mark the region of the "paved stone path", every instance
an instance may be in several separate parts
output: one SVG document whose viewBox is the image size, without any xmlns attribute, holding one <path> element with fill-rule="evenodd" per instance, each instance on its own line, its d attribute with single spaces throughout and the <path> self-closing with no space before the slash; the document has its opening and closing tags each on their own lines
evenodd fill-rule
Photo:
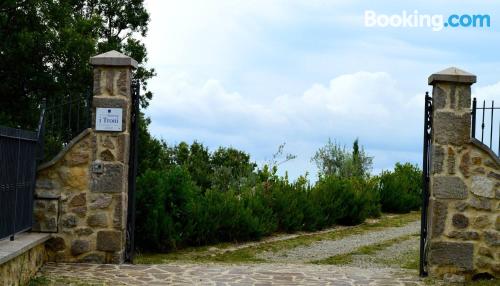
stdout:
<svg viewBox="0 0 500 286">
<path fill-rule="evenodd" d="M 405 272 L 387 268 L 379 269 L 370 269 L 324 265 L 276 264 L 229 265 L 225 264 L 179 264 L 143 265 L 112 265 L 49 263 L 43 267 L 40 274 L 52 280 L 67 279 L 62 283 L 55 283 L 55 285 L 68 285 L 68 281 L 84 281 L 94 285 L 213 285 L 344 285 L 424 285 L 414 272 Z"/>
</svg>

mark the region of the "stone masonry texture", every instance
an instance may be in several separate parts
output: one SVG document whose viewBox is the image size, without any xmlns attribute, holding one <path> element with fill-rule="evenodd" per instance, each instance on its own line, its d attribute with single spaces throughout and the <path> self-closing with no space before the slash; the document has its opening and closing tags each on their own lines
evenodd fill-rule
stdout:
<svg viewBox="0 0 500 286">
<path fill-rule="evenodd" d="M 123 109 L 122 132 L 104 132 L 95 130 L 95 119 L 92 123 L 92 127 L 84 131 L 71 142 L 53 160 L 41 165 L 37 173 L 36 196 L 34 211 L 35 225 L 33 231 L 53 232 L 52 238 L 46 243 L 48 259 L 54 262 L 122 263 L 123 261 L 126 232 L 126 215 L 127 187 L 129 144 L 130 106 L 131 102 L 130 87 L 132 73 L 131 66 L 117 66 L 94 66 L 93 116 L 97 107 L 117 107 Z M 94 169 L 95 166 L 102 166 L 101 170 Z"/>
<path fill-rule="evenodd" d="M 430 189 L 429 220 L 430 230 L 428 248 L 428 271 L 431 276 L 440 277 L 452 275 L 469 279 L 479 274 L 487 273 L 495 277 L 500 277 L 500 233 L 499 229 L 500 201 L 498 196 L 500 184 L 500 160 L 491 150 L 470 136 L 471 118 L 470 114 L 471 100 L 471 85 L 474 75 L 465 75 L 466 80 L 460 82 L 433 80 L 433 129 L 431 165 L 432 167 Z M 440 73 L 437 77 L 433 75 L 432 78 L 452 78 Z"/>
</svg>

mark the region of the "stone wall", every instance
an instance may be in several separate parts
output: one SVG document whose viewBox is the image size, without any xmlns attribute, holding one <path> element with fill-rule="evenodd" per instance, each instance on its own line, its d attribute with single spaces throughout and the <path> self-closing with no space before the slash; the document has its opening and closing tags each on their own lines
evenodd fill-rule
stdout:
<svg viewBox="0 0 500 286">
<path fill-rule="evenodd" d="M 5 263 L 0 263 L 0 285 L 11 286 L 26 285 L 30 280 L 34 276 L 38 270 L 47 260 L 47 256 L 45 247 L 43 243 L 35 246 Z"/>
<path fill-rule="evenodd" d="M 131 93 L 130 88 L 132 69 L 138 65 L 133 59 L 113 51 L 92 58 L 91 62 L 94 66 L 93 127 L 88 129 L 74 139 L 54 159 L 40 167 L 37 174 L 36 196 L 34 212 L 35 222 L 34 231 L 53 233 L 53 237 L 47 243 L 49 261 L 66 262 L 123 263 L 126 237 L 129 144 Z M 96 108 L 123 108 L 121 130 L 112 132 L 96 130 L 95 117 Z"/>
<path fill-rule="evenodd" d="M 433 85 L 433 119 L 429 219 L 429 234 L 428 253 L 429 273 L 433 276 L 449 278 L 454 276 L 469 279 L 479 274 L 486 274 L 500 278 L 500 160 L 489 148 L 470 136 L 471 124 L 471 86 L 476 80 L 476 76 L 454 68 L 432 75 L 429 79 L 429 84 Z"/>
</svg>

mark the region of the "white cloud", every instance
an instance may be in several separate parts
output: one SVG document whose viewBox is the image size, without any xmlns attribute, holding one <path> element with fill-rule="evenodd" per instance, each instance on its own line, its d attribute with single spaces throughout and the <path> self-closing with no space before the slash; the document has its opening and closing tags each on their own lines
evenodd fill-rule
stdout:
<svg viewBox="0 0 500 286">
<path fill-rule="evenodd" d="M 286 141 L 289 145 L 289 151 L 300 156 L 298 165 L 304 166 L 318 147 L 326 142 L 328 137 L 336 138 L 347 144 L 357 136 L 371 148 L 383 148 L 387 146 L 398 152 L 408 152 L 408 145 L 397 143 L 420 138 L 420 115 L 422 105 L 417 102 L 422 100 L 421 96 L 409 97 L 400 90 L 396 82 L 389 74 L 381 72 L 359 72 L 340 76 L 333 79 L 327 84 L 316 83 L 300 94 L 279 96 L 265 100 L 255 101 L 238 93 L 226 90 L 220 81 L 212 80 L 197 82 L 184 73 L 170 75 L 162 81 L 161 89 L 157 90 L 148 112 L 153 120 L 152 130 L 157 135 L 165 137 L 169 142 L 190 141 L 196 138 L 214 148 L 219 145 L 231 145 L 245 150 L 251 153 L 256 161 L 270 156 L 278 144 Z M 310 163 L 308 171 L 312 171 L 313 167 Z M 295 170 L 298 174 L 307 170 Z M 383 169 L 390 166 L 378 166 Z M 395 140 L 394 136 L 401 137 Z"/>
</svg>

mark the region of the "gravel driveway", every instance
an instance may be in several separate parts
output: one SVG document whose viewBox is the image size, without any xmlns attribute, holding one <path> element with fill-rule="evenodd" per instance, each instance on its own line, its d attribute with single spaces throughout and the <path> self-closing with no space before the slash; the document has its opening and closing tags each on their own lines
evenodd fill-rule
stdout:
<svg viewBox="0 0 500 286">
<path fill-rule="evenodd" d="M 360 247 L 408 235 L 419 233 L 420 229 L 420 221 L 416 221 L 401 227 L 391 227 L 378 231 L 370 232 L 363 234 L 350 236 L 337 240 L 322 240 L 307 246 L 302 246 L 277 252 L 273 252 L 267 251 L 257 254 L 257 257 L 270 262 L 289 263 L 304 263 L 324 259 L 333 256 L 352 252 Z"/>
</svg>

